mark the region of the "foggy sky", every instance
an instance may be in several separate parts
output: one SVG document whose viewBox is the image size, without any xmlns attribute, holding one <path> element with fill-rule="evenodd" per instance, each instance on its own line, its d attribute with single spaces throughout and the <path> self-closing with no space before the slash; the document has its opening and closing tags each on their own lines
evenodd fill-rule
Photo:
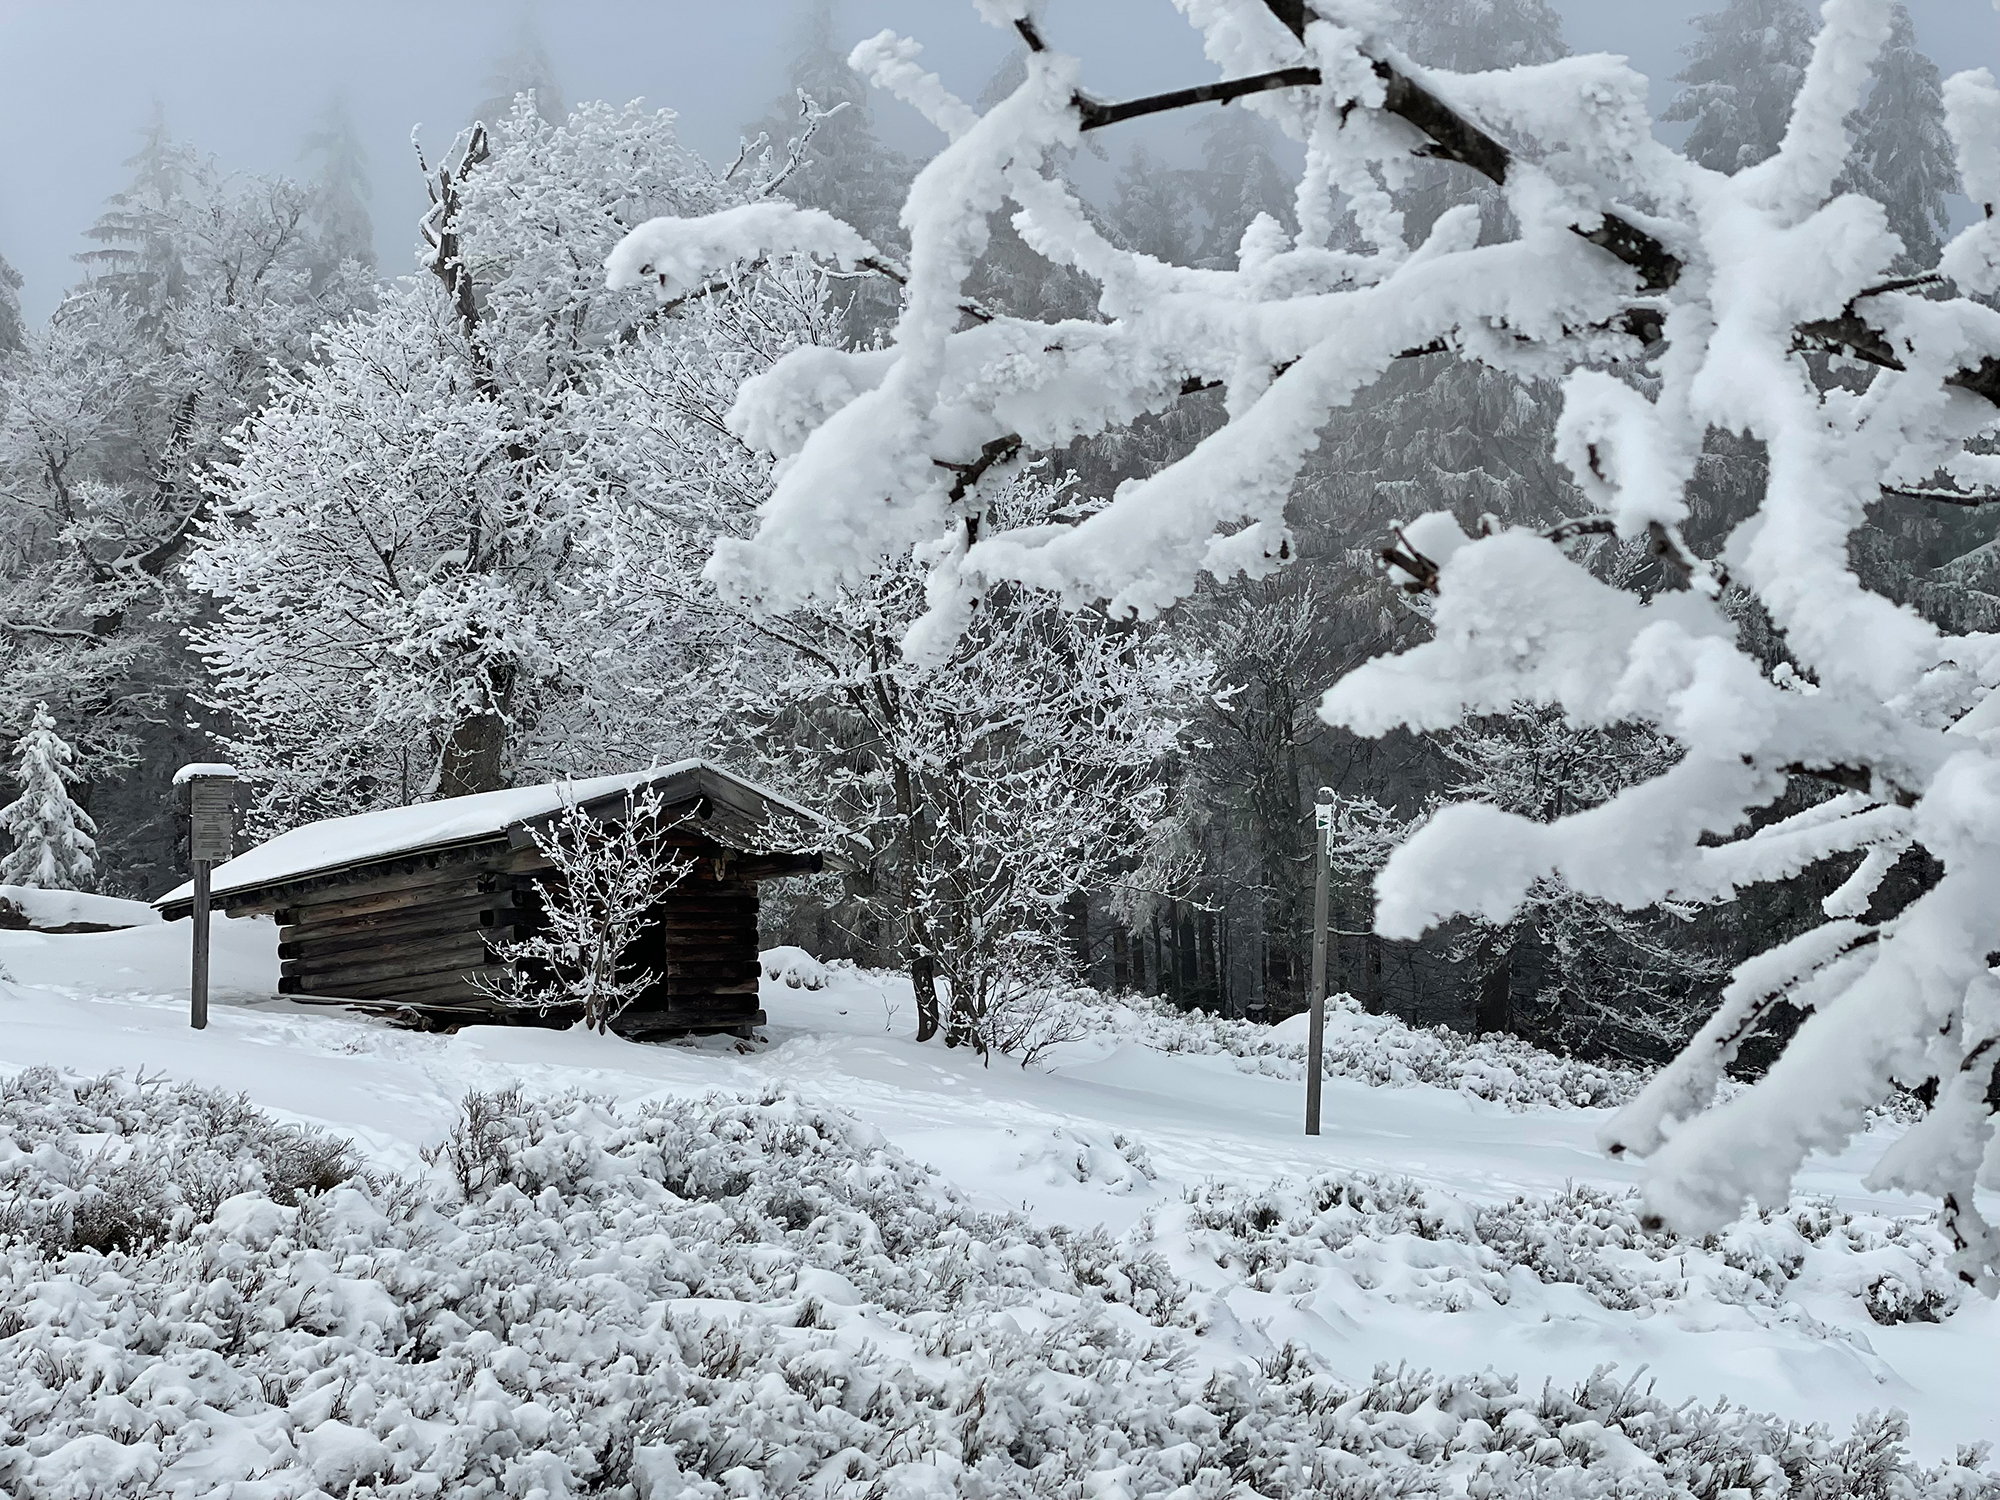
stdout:
<svg viewBox="0 0 2000 1500">
<path fill-rule="evenodd" d="M 70 260 L 106 197 L 127 182 L 126 159 L 158 100 L 172 131 L 235 168 L 304 175 L 300 142 L 337 95 L 351 111 L 368 149 L 378 249 L 385 274 L 408 269 L 424 192 L 408 140 L 415 125 L 434 161 L 488 90 L 493 67 L 532 33 L 548 51 L 567 100 L 640 98 L 678 110 L 685 139 L 712 158 L 732 155 L 743 128 L 779 98 L 806 0 L 568 0 L 561 4 L 364 0 L 308 5 L 288 0 L 0 0 L 0 249 L 27 278 L 22 297 L 31 321 L 44 318 L 81 269 Z M 1054 46 L 1082 57 L 1086 88 L 1110 98 L 1209 80 L 1196 34 L 1165 0 L 1046 0 L 1043 24 Z M 927 43 L 926 60 L 960 91 L 974 96 L 1011 49 L 1012 38 L 980 23 L 965 0 L 841 0 L 838 31 L 844 43 L 890 27 Z M 1573 50 L 1624 52 L 1652 80 L 1655 111 L 1669 95 L 1690 15 L 1720 7 L 1721 0 L 1555 0 Z M 2000 17 L 1986 0 L 1909 0 L 1921 44 L 1946 73 L 1983 64 L 2000 73 Z M 907 150 L 928 151 L 939 139 L 907 108 L 877 100 L 882 133 Z M 1103 142 L 1115 153 L 1144 126 Z M 1179 125 L 1153 126 L 1152 145 Z"/>
</svg>

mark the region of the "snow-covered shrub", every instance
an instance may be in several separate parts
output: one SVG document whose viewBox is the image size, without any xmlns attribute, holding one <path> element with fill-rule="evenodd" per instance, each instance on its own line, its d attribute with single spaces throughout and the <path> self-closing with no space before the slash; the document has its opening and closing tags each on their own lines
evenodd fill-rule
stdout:
<svg viewBox="0 0 2000 1500">
<path fill-rule="evenodd" d="M 796 946 L 780 945 L 763 951 L 759 956 L 764 977 L 795 989 L 820 990 L 827 986 L 829 979 L 828 967 L 804 949 Z"/>
<path fill-rule="evenodd" d="M 275 1122 L 240 1096 L 159 1080 L 128 1080 L 115 1073 L 79 1083 L 40 1065 L 0 1081 L 0 1245 L 30 1245 L 51 1256 L 73 1249 L 127 1250 L 146 1243 L 185 1238 L 212 1217 L 223 1200 L 252 1192 L 284 1205 L 352 1177 L 358 1164 L 347 1143 L 315 1130 Z"/>
<path fill-rule="evenodd" d="M 1621 1311 L 1662 1311 L 1715 1303 L 1798 1319 L 1803 1311 L 1785 1300 L 1798 1283 L 1853 1299 L 1878 1323 L 1933 1320 L 1954 1305 L 1959 1289 L 1948 1267 L 1951 1245 L 1936 1221 L 1845 1212 L 1827 1200 L 1801 1200 L 1782 1211 L 1750 1217 L 1718 1235 L 1695 1241 L 1648 1223 L 1638 1194 L 1575 1185 L 1552 1197 L 1477 1204 L 1390 1174 L 1348 1173 L 1258 1187 L 1211 1182 L 1188 1192 L 1183 1222 L 1198 1252 L 1264 1290 L 1307 1295 L 1330 1273 L 1383 1296 L 1446 1312 L 1510 1302 L 1510 1274 L 1524 1269 L 1542 1283 L 1571 1285 L 1604 1308 Z"/>
<path fill-rule="evenodd" d="M 1402 1087 L 1423 1084 L 1458 1090 L 1515 1109 L 1617 1106 L 1636 1096 L 1648 1075 L 1635 1069 L 1587 1063 L 1551 1054 L 1517 1038 L 1497 1034 L 1475 1038 L 1442 1027 L 1416 1028 L 1392 1016 L 1371 1016 L 1350 996 L 1329 997 L 1322 1061 L 1326 1076 L 1352 1078 L 1375 1086 Z M 1093 1032 L 1116 1035 L 1165 1052 L 1229 1056 L 1243 1070 L 1289 1079 L 1303 1078 L 1306 1059 L 1305 1031 L 1298 1018 L 1276 1027 L 1199 1012 L 1185 1012 L 1161 999 L 1124 997 L 1116 1001 L 1079 1001 L 1079 1012 Z"/>
<path fill-rule="evenodd" d="M 1260 1364 L 1203 1348 L 1199 1302 L 1156 1249 L 972 1210 L 945 1184 L 848 1118 L 786 1097 L 668 1102 L 631 1114 L 579 1097 L 534 1101 L 516 1094 L 468 1100 L 479 1180 L 353 1176 L 285 1203 L 251 1189 L 162 1239 L 111 1250 L 0 1249 L 0 1489 L 23 1500 L 222 1492 L 270 1497 L 602 1494 L 628 1500 L 836 1500 L 951 1493 L 1024 1500 L 1071 1493 L 1082 1475 L 1136 1496 L 1473 1494 L 1843 1496 L 1992 1500 L 2000 1484 L 1978 1453 L 1928 1469 L 1908 1459 L 1900 1414 L 1864 1417 L 1852 1438 L 1731 1408 L 1669 1402 L 1609 1372 L 1530 1394 L 1499 1374 L 1444 1378 L 1403 1369 L 1345 1382 L 1291 1347 Z M 72 1083 L 46 1077 L 0 1101 L 7 1130 L 35 1117 L 87 1123 L 170 1106 L 119 1080 Z M 251 1141 L 285 1129 L 186 1090 L 183 1128 L 201 1130 L 204 1107 Z"/>
</svg>

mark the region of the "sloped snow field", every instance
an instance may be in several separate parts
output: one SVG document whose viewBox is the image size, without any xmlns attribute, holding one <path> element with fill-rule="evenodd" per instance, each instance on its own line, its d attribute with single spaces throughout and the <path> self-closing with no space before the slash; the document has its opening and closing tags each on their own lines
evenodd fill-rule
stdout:
<svg viewBox="0 0 2000 1500">
<path fill-rule="evenodd" d="M 1597 1154 L 1592 1133 L 1635 1078 L 1340 1011 L 1330 1027 L 1324 1136 L 1300 1134 L 1300 1028 L 1254 1028 L 1077 997 L 1071 1040 L 1031 1070 L 913 1043 L 907 983 L 835 965 L 818 991 L 783 982 L 822 976 L 802 954 L 767 984 L 765 1041 L 646 1047 L 584 1033 L 482 1028 L 436 1037 L 274 999 L 274 935 L 266 922 L 217 922 L 219 995 L 206 1033 L 185 1026 L 185 923 L 90 934 L 0 933 L 0 1490 L 10 1496 L 1043 1496 L 2000 1495 L 1983 1443 L 2000 1438 L 2000 1314 L 1956 1293 L 1925 1206 L 1867 1195 L 1859 1179 L 1900 1127 L 1889 1118 L 1840 1158 L 1815 1162 L 1796 1202 L 1699 1245 L 1639 1228 L 1627 1168 Z"/>
</svg>

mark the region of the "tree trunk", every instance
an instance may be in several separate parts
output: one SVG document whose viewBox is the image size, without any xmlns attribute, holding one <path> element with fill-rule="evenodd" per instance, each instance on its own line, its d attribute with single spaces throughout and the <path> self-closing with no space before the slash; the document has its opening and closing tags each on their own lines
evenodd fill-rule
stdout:
<svg viewBox="0 0 2000 1500">
<path fill-rule="evenodd" d="M 1087 983 L 1089 979 L 1092 960 L 1090 944 L 1089 902 L 1087 894 L 1076 890 L 1066 898 L 1063 909 L 1065 933 L 1073 958 Z"/>
<path fill-rule="evenodd" d="M 1181 907 L 1178 911 L 1175 934 L 1177 965 L 1177 999 L 1184 1005 L 1194 1003 L 1199 977 L 1195 918 L 1191 910 Z"/>
<path fill-rule="evenodd" d="M 1385 1010 L 1382 989 L 1382 940 L 1371 931 L 1363 937 L 1365 979 L 1364 992 L 1364 1009 L 1368 1014 L 1379 1015 Z"/>
<path fill-rule="evenodd" d="M 939 999 L 934 958 L 927 952 L 913 951 L 909 960 L 909 970 L 917 1012 L 917 1041 L 924 1042 L 935 1036 L 939 1028 Z"/>
<path fill-rule="evenodd" d="M 1132 981 L 1130 961 L 1130 944 L 1127 932 L 1121 924 L 1113 927 L 1111 938 L 1112 966 L 1112 985 L 1114 992 L 1123 992 L 1132 988 Z"/>
<path fill-rule="evenodd" d="M 504 718 L 496 711 L 486 710 L 462 720 L 454 729 L 444 748 L 441 766 L 438 793 L 442 799 L 500 790 L 508 784 L 504 773 L 507 727 Z"/>
<path fill-rule="evenodd" d="M 1513 946 L 1510 940 L 1503 951 L 1498 936 L 1489 936 L 1482 945 L 1479 957 L 1482 970 L 1475 1014 L 1475 1031 L 1481 1035 L 1499 1032 L 1511 1033 L 1513 1029 L 1511 998 L 1512 982 Z"/>
</svg>

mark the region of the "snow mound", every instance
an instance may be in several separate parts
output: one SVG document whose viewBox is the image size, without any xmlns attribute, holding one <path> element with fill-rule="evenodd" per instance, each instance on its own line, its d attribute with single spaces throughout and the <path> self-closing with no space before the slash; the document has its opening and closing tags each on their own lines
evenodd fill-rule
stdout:
<svg viewBox="0 0 2000 1500">
<path fill-rule="evenodd" d="M 84 931 L 126 928 L 160 922 L 160 917 L 149 904 L 85 892 L 0 884 L 0 927 L 29 929 L 41 931 Z"/>
<path fill-rule="evenodd" d="M 1257 1362 L 1204 1342 L 1209 1305 L 1140 1234 L 1127 1242 L 976 1210 L 945 1183 L 848 1117 L 786 1096 L 672 1101 L 625 1113 L 592 1098 L 473 1094 L 426 1176 L 363 1173 L 299 1182 L 301 1144 L 336 1144 L 265 1119 L 225 1095 L 33 1070 L 0 1089 L 0 1350 L 0 1487 L 15 1495 L 203 1493 L 550 1494 L 826 1496 L 1068 1493 L 1079 1475 L 1112 1476 L 1123 1495 L 1671 1495 L 1892 1494 L 1917 1500 L 2000 1496 L 1980 1454 L 1928 1469 L 1907 1458 L 1902 1416 L 1869 1414 L 1848 1437 L 1723 1405 L 1671 1404 L 1605 1368 L 1574 1387 L 1525 1392 L 1501 1374 L 1443 1377 L 1402 1369 L 1347 1383 L 1290 1345 Z M 1319 1184 L 1266 1206 L 1209 1195 L 1189 1204 L 1223 1252 L 1305 1265 L 1394 1221 L 1505 1263 L 1513 1240 L 1459 1208 L 1382 1182 L 1323 1203 Z M 90 1243 L 44 1205 L 92 1192 L 103 1152 L 136 1159 L 141 1141 L 163 1143 L 121 1193 L 159 1199 L 141 1232 Z M 1558 1236 L 1566 1247 L 1591 1239 L 1594 1204 Z M 210 1161 L 186 1171 L 166 1142 Z"/>
<path fill-rule="evenodd" d="M 830 977 L 828 967 L 801 947 L 780 945 L 763 951 L 760 956 L 764 976 L 769 980 L 781 982 L 793 989 L 820 990 L 826 988 Z"/>
<path fill-rule="evenodd" d="M 1024 1170 L 1043 1168 L 1050 1183 L 1098 1184 L 1116 1193 L 1145 1192 L 1157 1178 L 1144 1144 L 1122 1132 L 1096 1131 L 1073 1123 L 1054 1127 L 1047 1141 L 1023 1151 L 1019 1163 Z"/>
</svg>

